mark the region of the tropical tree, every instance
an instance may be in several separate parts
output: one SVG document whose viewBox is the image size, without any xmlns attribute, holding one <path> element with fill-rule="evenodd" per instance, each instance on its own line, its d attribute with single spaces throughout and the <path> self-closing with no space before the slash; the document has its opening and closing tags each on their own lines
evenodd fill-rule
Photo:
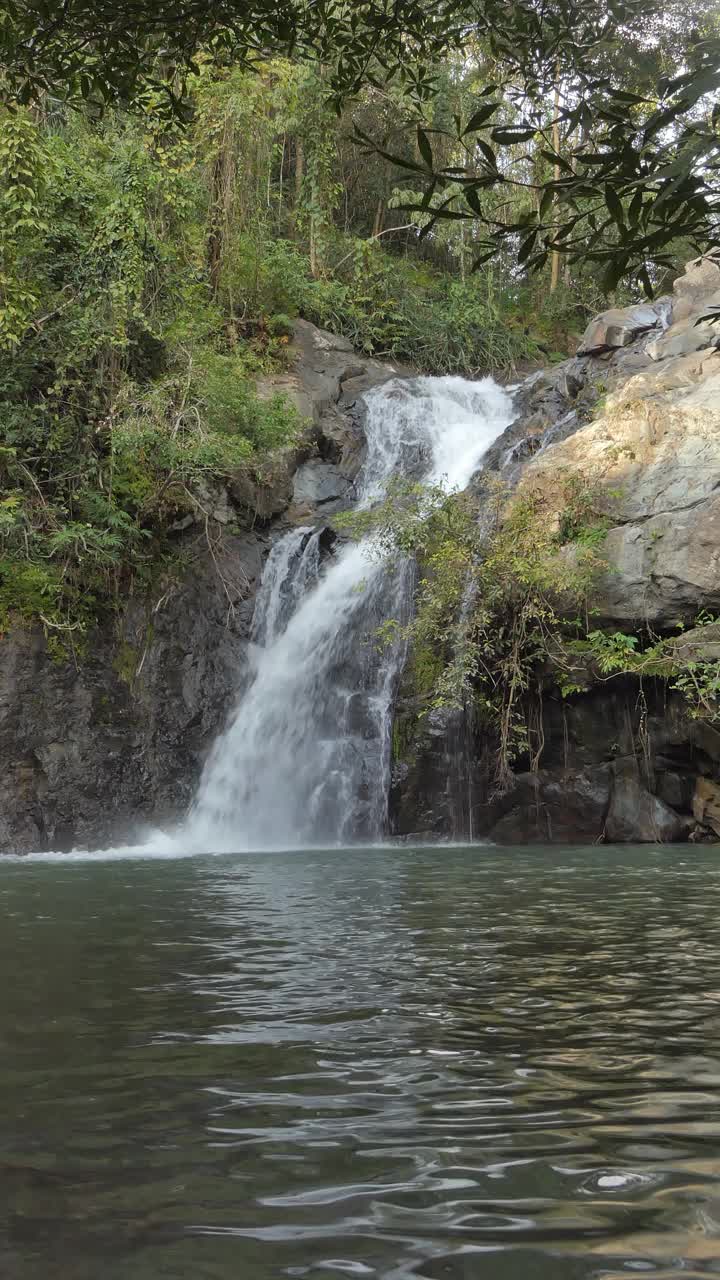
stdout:
<svg viewBox="0 0 720 1280">
<path fill-rule="evenodd" d="M 649 0 L 467 0 L 366 0 L 358 5 L 329 0 L 217 0 L 189 5 L 181 0 L 63 0 L 63 4 L 9 0 L 0 30 L 5 63 L 4 89 L 7 99 L 28 103 L 48 93 L 87 103 L 97 112 L 109 103 L 134 100 L 159 87 L 168 112 L 187 111 L 186 85 L 200 52 L 248 67 L 281 50 L 323 66 L 327 97 L 337 108 L 364 85 L 399 82 L 417 109 L 415 159 L 388 150 L 386 139 L 358 125 L 358 140 L 413 173 L 423 193 L 415 211 L 433 210 L 425 234 L 441 220 L 475 220 L 483 229 L 475 260 L 489 259 L 509 239 L 525 267 L 539 269 L 552 257 L 557 280 L 559 255 L 606 264 L 607 289 L 632 269 L 651 292 L 655 270 L 669 264 L 668 248 L 681 237 L 700 248 L 717 243 L 720 45 L 712 10 L 696 6 L 690 28 L 678 5 Z M 452 126 L 427 126 L 427 105 L 437 93 L 436 62 L 453 50 L 480 49 L 494 76 Z M 516 219 L 498 218 L 488 193 L 528 190 L 534 204 Z"/>
</svg>

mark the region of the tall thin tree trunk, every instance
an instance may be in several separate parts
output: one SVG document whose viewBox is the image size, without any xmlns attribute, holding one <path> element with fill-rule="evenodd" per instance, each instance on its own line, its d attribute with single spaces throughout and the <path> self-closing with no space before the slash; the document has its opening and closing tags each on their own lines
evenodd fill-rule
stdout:
<svg viewBox="0 0 720 1280">
<path fill-rule="evenodd" d="M 310 268 L 313 278 L 317 278 L 319 274 L 318 231 L 318 193 L 314 165 L 311 171 L 310 203 L 311 207 L 309 225 L 309 246 Z"/>
<path fill-rule="evenodd" d="M 556 66 L 556 83 L 554 101 L 553 140 L 553 148 L 557 156 L 560 151 L 560 131 L 558 115 L 559 115 L 560 99 L 559 66 Z M 558 288 L 560 273 L 560 254 L 554 250 L 551 256 L 551 274 L 550 290 L 553 294 Z M 556 162 L 554 168 L 554 178 L 558 182 L 561 175 L 559 163 Z"/>
<path fill-rule="evenodd" d="M 283 195 L 284 173 L 285 156 L 287 139 L 286 133 L 283 133 L 282 142 L 282 147 L 280 161 L 278 207 L 278 220 L 281 216 L 283 207 Z"/>
<path fill-rule="evenodd" d="M 213 297 L 217 297 L 220 281 L 222 257 L 223 235 L 223 215 L 222 200 L 223 172 L 224 168 L 222 150 L 216 156 L 213 166 L 211 180 L 211 196 L 210 219 L 207 247 L 209 277 Z"/>
<path fill-rule="evenodd" d="M 465 223 L 460 223 L 460 270 L 461 281 L 464 285 L 466 281 L 465 252 Z"/>
<path fill-rule="evenodd" d="M 207 253 L 209 276 L 213 296 L 217 298 L 221 280 L 222 262 L 226 236 L 233 211 L 235 188 L 235 176 L 234 137 L 232 128 L 226 119 L 225 127 L 212 168 L 211 179 L 209 220 L 207 247 Z"/>
<path fill-rule="evenodd" d="M 294 196 L 294 211 L 295 237 L 300 239 L 300 216 L 303 186 L 305 177 L 305 155 L 303 142 L 300 137 L 296 137 L 295 142 Z"/>
<path fill-rule="evenodd" d="M 372 232 L 372 237 L 375 238 L 380 235 L 383 230 L 385 215 L 385 206 L 384 201 L 381 197 L 377 203 Z"/>
</svg>

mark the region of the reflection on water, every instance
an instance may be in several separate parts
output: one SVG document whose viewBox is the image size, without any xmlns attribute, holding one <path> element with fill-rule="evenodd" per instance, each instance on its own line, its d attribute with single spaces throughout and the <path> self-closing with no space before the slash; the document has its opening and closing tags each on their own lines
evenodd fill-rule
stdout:
<svg viewBox="0 0 720 1280">
<path fill-rule="evenodd" d="M 278 1276 L 523 1280 L 720 1275 L 720 863 L 716 849 L 576 851 L 408 850 L 229 857 L 166 862 L 120 861 L 0 865 L 0 1113 L 0 1275 L 17 1280 L 260 1280 Z"/>
</svg>

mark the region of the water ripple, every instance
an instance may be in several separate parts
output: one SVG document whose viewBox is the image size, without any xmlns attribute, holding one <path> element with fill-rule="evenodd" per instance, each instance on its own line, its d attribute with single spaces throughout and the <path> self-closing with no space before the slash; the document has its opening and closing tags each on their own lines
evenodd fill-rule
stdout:
<svg viewBox="0 0 720 1280">
<path fill-rule="evenodd" d="M 635 1272 L 654 1279 L 720 1276 L 720 867 L 715 850 L 506 851 L 446 849 L 338 852 L 138 862 L 9 863 L 0 870 L 4 983 L 0 992 L 0 1272 L 19 1280 L 228 1280 L 279 1277 L 381 1277 L 385 1280 L 618 1280 Z"/>
</svg>

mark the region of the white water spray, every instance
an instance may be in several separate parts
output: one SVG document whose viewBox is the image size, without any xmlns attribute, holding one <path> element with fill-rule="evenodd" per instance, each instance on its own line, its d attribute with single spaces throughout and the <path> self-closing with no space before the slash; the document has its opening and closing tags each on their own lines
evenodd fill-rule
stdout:
<svg viewBox="0 0 720 1280">
<path fill-rule="evenodd" d="M 403 614 L 410 582 L 407 569 L 388 570 L 369 555 L 367 543 L 343 546 L 322 563 L 319 551 L 320 533 L 307 528 L 292 531 L 276 545 L 268 561 L 256 607 L 253 629 L 256 645 L 254 674 L 227 728 L 216 743 L 204 771 L 195 804 L 179 839 L 190 847 L 212 851 L 288 847 L 380 839 L 385 826 L 390 760 L 392 709 L 402 655 L 396 646 L 379 653 L 375 633 L 382 620 Z M 512 419 L 511 399 L 491 380 L 473 383 L 457 378 L 425 379 L 405 383 L 389 382 L 367 397 L 367 458 L 358 482 L 359 506 L 366 507 L 383 497 L 390 479 L 399 474 L 420 474 L 430 483 L 444 482 L 452 488 L 466 485 L 490 444 Z"/>
<path fill-rule="evenodd" d="M 189 817 L 172 838 L 160 833 L 143 847 L 148 852 L 216 852 L 289 848 L 380 841 L 386 828 L 393 704 L 404 653 L 399 645 L 379 650 L 376 633 L 384 620 L 406 616 L 412 584 L 410 566 L 386 567 L 370 554 L 369 543 L 347 544 L 322 555 L 322 529 L 305 527 L 292 530 L 275 545 L 267 562 L 254 611 L 251 677 L 229 722 L 211 750 Z M 359 506 L 366 508 L 382 498 L 394 476 L 410 476 L 460 489 L 468 483 L 490 445 L 513 419 L 512 398 L 490 379 L 474 382 L 449 377 L 387 382 L 366 396 L 367 457 L 356 486 Z M 137 847 L 121 851 L 126 855 L 144 851 Z"/>
</svg>

